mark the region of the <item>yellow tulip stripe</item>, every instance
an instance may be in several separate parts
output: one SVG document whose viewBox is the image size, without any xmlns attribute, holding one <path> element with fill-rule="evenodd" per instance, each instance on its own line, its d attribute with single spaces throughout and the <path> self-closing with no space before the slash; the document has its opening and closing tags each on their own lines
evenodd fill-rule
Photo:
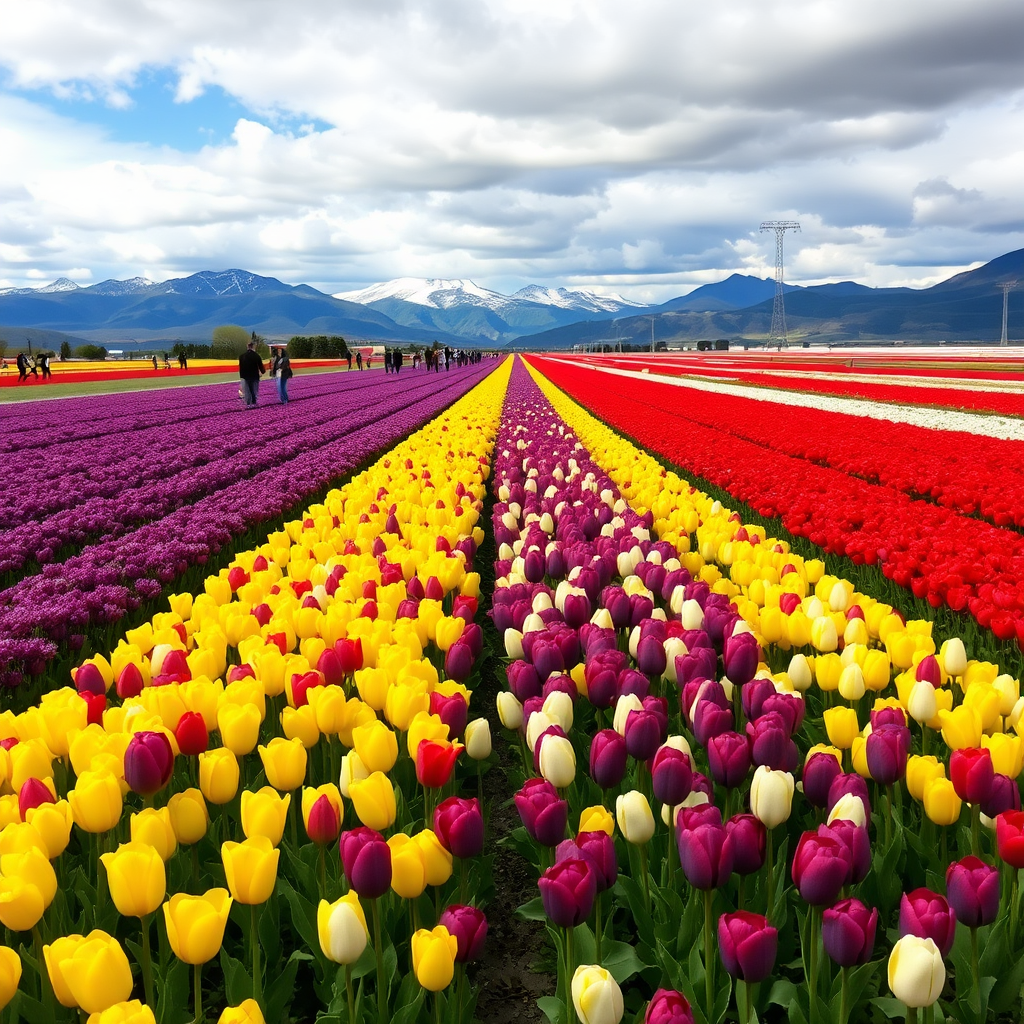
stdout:
<svg viewBox="0 0 1024 1024">
<path fill-rule="evenodd" d="M 353 964 L 366 946 L 367 923 L 354 891 L 316 911 L 316 899 L 342 896 L 338 857 L 323 855 L 346 823 L 391 834 L 384 928 L 375 934 L 380 955 L 403 914 L 420 921 L 413 904 L 429 886 L 442 887 L 452 874 L 454 840 L 431 829 L 434 802 L 455 786 L 453 769 L 466 741 L 474 759 L 491 754 L 485 721 L 467 723 L 471 676 L 481 637 L 474 619 L 481 577 L 472 568 L 494 441 L 511 368 L 509 359 L 465 397 L 294 521 L 205 581 L 203 593 L 172 595 L 169 610 L 127 633 L 110 655 L 96 654 L 75 671 L 77 687 L 47 693 L 36 707 L 0 718 L 0 921 L 11 931 L 34 937 L 43 969 L 34 989 L 49 1019 L 64 1019 L 57 1004 L 92 1014 L 91 1024 L 109 1020 L 153 1021 L 156 999 L 150 952 L 151 922 L 161 915 L 175 958 L 194 967 L 196 1018 L 202 1015 L 201 965 L 219 955 L 232 903 L 251 909 L 252 1002 L 225 1011 L 224 1020 L 279 1018 L 291 999 L 298 961 L 281 948 L 278 909 L 291 908 L 293 933 L 314 948 L 318 991 L 336 999 L 329 963 Z M 22 960 L 14 950 L 0 946 L 0 1007 L 18 991 Z M 118 936 L 136 941 L 141 925 L 145 1002 L 131 1001 L 133 973 Z M 176 987 L 189 979 L 169 968 L 159 977 L 161 1002 Z M 379 970 L 377 998 L 379 1018 L 386 1019 L 388 993 Z M 256 908 L 272 905 L 274 929 L 260 928 Z M 69 884 L 56 900 L 58 871 Z M 312 1002 L 291 1015 L 317 1012 Z"/>
<path fill-rule="evenodd" d="M 785 670 L 772 672 L 763 662 L 758 674 L 771 677 L 779 690 L 805 692 L 816 685 L 826 706 L 824 722 L 833 751 L 849 750 L 854 770 L 869 779 L 864 745 L 871 730 L 862 698 L 875 694 L 871 710 L 901 706 L 922 728 L 922 754 L 909 759 L 909 790 L 935 824 L 950 825 L 960 817 L 961 804 L 946 776 L 946 764 L 927 753 L 932 732 L 939 732 L 948 750 L 989 749 L 995 772 L 1016 780 L 1024 767 L 1024 741 L 1019 734 L 1024 706 L 1019 682 L 992 663 L 968 659 L 962 640 L 952 637 L 937 649 L 930 620 L 903 620 L 893 607 L 856 591 L 849 581 L 826 574 L 824 562 L 795 554 L 786 541 L 767 536 L 763 527 L 742 523 L 739 515 L 696 489 L 578 405 L 526 363 L 547 398 L 637 512 L 653 511 L 655 535 L 676 546 L 682 566 L 718 593 L 726 594 L 750 627 L 773 664 L 786 663 Z M 846 705 L 832 707 L 837 693 Z"/>
</svg>

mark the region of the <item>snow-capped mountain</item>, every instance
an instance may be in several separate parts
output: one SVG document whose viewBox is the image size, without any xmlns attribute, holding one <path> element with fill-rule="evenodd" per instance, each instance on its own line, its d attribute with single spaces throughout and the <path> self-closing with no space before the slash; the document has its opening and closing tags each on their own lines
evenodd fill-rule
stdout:
<svg viewBox="0 0 1024 1024">
<path fill-rule="evenodd" d="M 90 287 L 88 290 L 93 294 L 112 296 L 119 296 L 135 294 L 153 286 L 153 282 L 143 277 L 134 277 L 126 280 L 107 280 Z"/>
<path fill-rule="evenodd" d="M 600 295 L 591 291 L 547 288 L 534 284 L 528 285 L 509 296 L 483 287 L 468 279 L 434 279 L 400 278 L 355 291 L 336 293 L 333 297 L 366 305 L 391 299 L 439 309 L 448 309 L 460 305 L 479 306 L 501 312 L 513 305 L 528 303 L 586 312 L 614 312 L 643 305 L 615 295 Z"/>
<path fill-rule="evenodd" d="M 48 294 L 79 291 L 80 287 L 66 277 L 61 277 L 46 285 L 36 288 L 9 288 L 0 290 L 0 295 L 19 295 Z"/>
</svg>

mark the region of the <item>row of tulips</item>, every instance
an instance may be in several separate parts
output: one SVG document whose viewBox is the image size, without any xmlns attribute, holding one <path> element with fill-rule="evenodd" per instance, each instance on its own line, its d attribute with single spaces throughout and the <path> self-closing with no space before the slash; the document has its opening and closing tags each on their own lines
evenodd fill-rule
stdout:
<svg viewBox="0 0 1024 1024">
<path fill-rule="evenodd" d="M 802 436 L 803 411 L 776 406 L 767 418 L 762 401 L 717 396 L 713 409 L 698 402 L 682 405 L 680 389 L 664 383 L 619 378 L 613 393 L 606 374 L 549 360 L 538 360 L 545 374 L 616 428 L 630 433 L 647 447 L 720 487 L 766 516 L 779 516 L 788 531 L 859 564 L 878 565 L 888 578 L 934 605 L 969 612 L 984 630 L 990 630 L 1001 641 L 1016 641 L 1024 651 L 1024 538 L 1018 533 L 910 496 L 892 486 L 871 482 L 824 465 L 813 465 L 780 449 L 783 436 Z M 729 417 L 745 418 L 750 438 L 729 431 Z M 969 450 L 982 440 L 953 434 L 955 443 Z M 1014 442 L 1003 442 L 1010 465 L 1019 461 Z M 835 430 L 849 430 L 848 415 L 830 414 L 838 421 Z M 886 431 L 889 442 L 902 428 L 890 424 Z M 977 482 L 979 492 L 989 485 Z"/>
<path fill-rule="evenodd" d="M 619 828 L 627 840 L 631 883 L 620 873 L 614 891 L 630 897 L 638 967 L 656 984 L 668 981 L 685 992 L 696 1019 L 720 1020 L 729 1006 L 728 986 L 714 984 L 714 909 L 723 910 L 717 931 L 724 962 L 734 976 L 752 984 L 770 975 L 777 943 L 787 964 L 798 954 L 790 921 L 798 921 L 804 985 L 798 988 L 784 968 L 769 992 L 738 991 L 737 1010 L 742 1016 L 770 999 L 806 1020 L 890 1010 L 884 995 L 874 996 L 872 953 L 879 912 L 885 924 L 901 905 L 944 905 L 962 923 L 944 1004 L 972 1021 L 1018 1000 L 1024 964 L 1016 948 L 1018 901 L 1013 837 L 1021 822 L 1016 785 L 1020 739 L 1001 732 L 1012 720 L 1020 686 L 993 666 L 969 661 L 958 640 L 937 651 L 926 623 L 904 623 L 891 611 L 732 518 L 547 387 L 573 433 L 602 455 L 602 468 L 579 482 L 598 500 L 565 502 L 541 465 L 551 436 L 568 434 L 564 425 L 530 429 L 516 449 L 529 452 L 523 467 L 525 500 L 501 512 L 501 526 L 516 536 L 494 610 L 526 600 L 527 615 L 507 636 L 510 692 L 498 701 L 502 720 L 533 746 L 533 767 L 552 784 L 528 783 L 520 798 L 533 839 L 557 847 L 569 817 L 582 813 L 581 833 L 604 821 L 611 833 L 610 813 L 584 807 L 596 796 L 606 805 L 615 794 Z M 742 616 L 762 610 L 749 592 L 696 552 L 700 528 L 717 520 L 733 530 L 732 544 L 770 551 L 792 567 L 766 562 L 757 589 L 795 594 L 820 646 L 793 654 L 785 671 L 772 672 L 761 656 L 782 654 Z M 946 978 L 942 947 L 911 914 L 900 914 L 901 934 L 889 957 L 890 990 L 910 1008 L 937 1004 Z M 905 775 L 909 752 L 935 730 L 954 748 L 950 785 L 972 799 L 966 825 L 926 815 L 903 799 L 918 787 Z M 896 673 L 896 695 L 879 698 L 852 754 L 825 743 L 832 711 L 855 716 L 867 704 L 864 660 L 871 654 L 873 689 L 883 693 Z M 586 590 L 587 572 L 611 564 L 621 577 L 621 590 L 598 579 L 591 618 L 576 627 L 579 662 L 567 662 L 571 590 Z M 620 523 L 599 523 L 603 503 L 625 524 L 629 515 L 608 479 L 651 517 L 658 543 L 636 533 L 618 554 L 601 550 Z M 1003 788 L 1003 806 L 988 804 L 1002 837 L 995 850 L 1007 866 L 1002 906 L 981 804 L 993 798 L 984 766 L 997 755 L 1012 786 Z M 591 780 L 569 779 L 570 756 L 557 729 L 567 732 L 574 756 L 588 757 L 579 733 L 614 705 L 614 731 L 596 729 L 589 750 Z M 593 942 L 609 924 L 580 932 L 579 922 L 591 914 L 590 883 L 580 883 L 576 944 Z M 656 834 L 649 797 L 660 799 L 669 835 Z M 968 793 L 961 781 L 976 759 L 981 765 L 978 790 Z M 667 735 L 667 707 L 680 708 L 679 736 Z M 540 578 L 530 580 L 530 551 L 544 552 Z M 564 663 L 552 665 L 548 635 L 555 632 Z M 564 533 L 573 544 L 567 556 L 558 513 L 574 509 Z M 841 969 L 834 980 L 820 961 L 823 949 Z M 687 886 L 671 882 L 676 849 Z M 559 587 L 550 571 L 565 565 L 572 579 Z M 903 707 L 917 686 L 918 719 Z M 940 761 L 921 754 L 914 775 Z M 802 763 L 801 798 L 795 801 L 795 770 Z M 647 720 L 655 750 L 639 742 Z M 593 516 L 588 552 L 581 522 Z M 953 843 L 961 859 L 948 863 L 946 841 Z M 939 819 L 940 844 L 924 833 Z M 730 950 L 750 953 L 746 970 Z M 578 450 L 565 476 L 585 462 Z M 535 531 L 552 525 L 547 542 Z M 787 864 L 795 889 L 785 886 Z"/>
<path fill-rule="evenodd" d="M 9 939 L 0 956 L 0 1000 L 26 1021 L 58 1020 L 75 1007 L 93 1022 L 205 1020 L 204 994 L 229 1003 L 223 1022 L 312 1017 L 321 1008 L 343 1019 L 413 1022 L 432 991 L 434 1012 L 454 1022 L 469 1019 L 474 1001 L 461 966 L 480 954 L 488 926 L 472 898 L 485 887 L 483 810 L 479 798 L 459 795 L 464 784 L 475 791 L 491 747 L 487 722 L 467 715 L 482 648 L 474 558 L 483 534 L 479 520 L 508 369 L 507 365 L 375 464 L 206 582 L 203 593 L 172 596 L 169 609 L 126 635 L 108 656 L 94 655 L 74 671 L 74 687 L 55 691 L 21 714 L 0 714 L 0 917 Z"/>
<path fill-rule="evenodd" d="M 60 492 L 69 496 L 72 504 L 39 523 L 29 505 L 17 522 L 35 522 L 31 538 L 45 542 L 31 553 L 39 564 L 22 567 L 7 550 L 0 557 L 0 682 L 3 687 L 49 683 L 48 666 L 61 656 L 72 657 L 87 644 L 101 643 L 100 651 L 115 643 L 121 618 L 157 597 L 185 573 L 201 578 L 201 567 L 234 539 L 284 514 L 433 417 L 486 376 L 488 367 L 478 365 L 396 386 L 382 380 L 372 400 L 354 380 L 343 386 L 326 380 L 312 385 L 310 400 L 291 410 L 275 407 L 267 410 L 269 419 L 286 423 L 285 431 L 267 450 L 253 445 L 238 453 L 199 441 L 201 463 L 168 478 L 165 459 L 158 479 L 130 489 L 120 485 L 108 498 L 77 501 L 78 480 L 70 479 Z M 219 389 L 220 401 L 205 405 L 201 386 L 189 388 L 190 398 L 165 417 L 156 417 L 179 440 L 192 434 L 189 424 L 213 423 L 219 436 L 237 436 L 235 418 L 245 413 Z M 133 453 L 153 457 L 131 428 L 117 431 L 114 416 L 103 428 L 104 444 L 130 464 Z M 91 445 L 96 425 L 68 444 L 75 465 L 92 465 Z M 123 400 L 120 395 L 74 401 L 113 411 Z M 4 415 L 13 435 L 21 435 L 20 419 Z M 20 405 L 16 408 L 33 421 L 39 414 Z M 152 398 L 137 399 L 148 412 Z"/>
</svg>

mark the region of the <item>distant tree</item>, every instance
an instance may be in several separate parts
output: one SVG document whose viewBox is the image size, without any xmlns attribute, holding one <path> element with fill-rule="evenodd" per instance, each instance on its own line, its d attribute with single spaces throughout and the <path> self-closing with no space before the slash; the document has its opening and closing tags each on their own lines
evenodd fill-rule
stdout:
<svg viewBox="0 0 1024 1024">
<path fill-rule="evenodd" d="M 69 342 L 66 339 L 61 342 L 59 357 L 61 362 L 67 361 L 71 355 L 71 347 Z"/>
<path fill-rule="evenodd" d="M 78 347 L 74 351 L 76 356 L 88 360 L 95 360 L 102 361 L 106 359 L 107 351 L 104 347 L 91 344 L 86 344 Z"/>
<path fill-rule="evenodd" d="M 213 358 L 224 359 L 236 358 L 244 352 L 250 339 L 250 332 L 238 325 L 229 324 L 219 326 L 214 329 L 212 336 L 211 354 Z"/>
<path fill-rule="evenodd" d="M 0 337 L 0 358 L 3 358 L 6 354 L 8 347 L 8 343 L 5 338 Z"/>
<path fill-rule="evenodd" d="M 313 350 L 313 339 L 305 336 L 293 336 L 288 343 L 288 353 L 291 358 L 300 359 L 311 358 Z"/>
<path fill-rule="evenodd" d="M 257 353 L 263 358 L 269 358 L 270 353 L 269 348 L 264 337 L 252 331 L 249 339 L 254 343 Z"/>
<path fill-rule="evenodd" d="M 183 354 L 189 359 L 206 359 L 211 358 L 211 346 L 202 344 L 190 343 L 176 342 L 172 349 L 173 355 L 177 357 Z"/>
</svg>

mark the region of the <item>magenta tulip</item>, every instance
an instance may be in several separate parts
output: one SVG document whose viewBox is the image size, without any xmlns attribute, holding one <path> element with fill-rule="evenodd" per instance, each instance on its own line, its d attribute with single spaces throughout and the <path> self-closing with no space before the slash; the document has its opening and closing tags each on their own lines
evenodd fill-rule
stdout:
<svg viewBox="0 0 1024 1024">
<path fill-rule="evenodd" d="M 998 870 L 973 855 L 948 865 L 946 876 L 947 899 L 958 921 L 968 927 L 975 928 L 993 923 L 997 917 L 1000 899 L 999 878 Z"/>
<path fill-rule="evenodd" d="M 694 1024 L 694 1017 L 688 1000 L 679 991 L 660 989 L 655 992 L 648 1006 L 644 1019 L 643 1024 Z"/>
<path fill-rule="evenodd" d="M 560 798 L 554 786 L 543 778 L 535 777 L 527 780 L 514 798 L 515 804 L 524 826 L 533 840 L 546 847 L 555 847 L 564 839 L 568 817 L 568 803 Z"/>
<path fill-rule="evenodd" d="M 133 735 L 125 751 L 124 758 L 124 777 L 127 784 L 134 792 L 147 797 L 159 792 L 169 781 L 173 770 L 174 754 L 167 736 L 160 732 L 140 732 Z"/>
<path fill-rule="evenodd" d="M 746 911 L 738 911 L 720 916 L 718 924 L 718 941 L 721 960 L 727 972 L 736 979 L 755 984 L 768 977 L 775 964 L 778 934 L 764 916 Z"/>
<path fill-rule="evenodd" d="M 596 878 L 588 862 L 582 858 L 569 858 L 552 866 L 541 876 L 538 883 L 545 912 L 554 925 L 566 928 L 574 927 L 590 917 L 596 895 Z"/>
<path fill-rule="evenodd" d="M 793 881 L 805 902 L 815 906 L 824 906 L 834 903 L 850 873 L 850 856 L 844 843 L 832 835 L 823 835 L 813 832 L 804 832 L 797 845 L 791 870 Z"/>
<path fill-rule="evenodd" d="M 745 778 L 751 767 L 750 748 L 746 736 L 731 730 L 710 738 L 707 745 L 708 760 L 712 776 L 717 784 L 731 789 L 739 785 Z"/>
<path fill-rule="evenodd" d="M 956 917 L 952 908 L 944 897 L 926 888 L 919 888 L 901 897 L 899 917 L 899 932 L 901 936 L 912 935 L 922 938 L 932 938 L 944 958 L 952 947 L 955 936 Z"/>
<path fill-rule="evenodd" d="M 368 899 L 378 898 L 389 890 L 392 878 L 391 851 L 383 837 L 376 831 L 362 826 L 341 834 L 339 844 L 340 853 L 343 869 L 350 886 L 362 897 Z"/>
<path fill-rule="evenodd" d="M 603 729 L 594 735 L 590 749 L 590 774 L 596 784 L 602 789 L 613 788 L 621 782 L 625 774 L 627 763 L 627 749 L 626 740 L 613 729 Z"/>
<path fill-rule="evenodd" d="M 826 953 L 838 966 L 846 968 L 869 962 L 873 952 L 878 920 L 878 909 L 869 909 L 857 899 L 849 898 L 836 903 L 833 907 L 823 910 L 822 941 Z"/>
<path fill-rule="evenodd" d="M 732 843 L 734 864 L 732 869 L 741 876 L 753 874 L 760 870 L 765 863 L 767 833 L 764 824 L 752 814 L 736 814 L 724 824 Z"/>
<path fill-rule="evenodd" d="M 842 772 L 841 765 L 835 756 L 824 752 L 812 754 L 805 764 L 802 775 L 803 791 L 806 798 L 815 808 L 824 808 L 828 802 L 829 790 L 833 782 Z"/>
<path fill-rule="evenodd" d="M 732 841 L 723 825 L 706 823 L 691 829 L 681 828 L 678 834 L 678 845 L 682 869 L 688 881 L 695 889 L 708 890 L 717 888 L 727 881 L 732 872 L 734 858 Z"/>
<path fill-rule="evenodd" d="M 443 912 L 438 923 L 446 928 L 450 934 L 456 937 L 458 946 L 455 959 L 458 964 L 477 960 L 482 953 L 488 930 L 488 922 L 483 912 L 476 907 L 464 905 L 451 905 Z"/>
<path fill-rule="evenodd" d="M 483 851 L 484 827 L 479 801 L 475 798 L 468 799 L 456 797 L 449 797 L 436 807 L 433 818 L 433 829 L 441 845 L 455 856 L 463 859 L 477 856 Z"/>
</svg>

